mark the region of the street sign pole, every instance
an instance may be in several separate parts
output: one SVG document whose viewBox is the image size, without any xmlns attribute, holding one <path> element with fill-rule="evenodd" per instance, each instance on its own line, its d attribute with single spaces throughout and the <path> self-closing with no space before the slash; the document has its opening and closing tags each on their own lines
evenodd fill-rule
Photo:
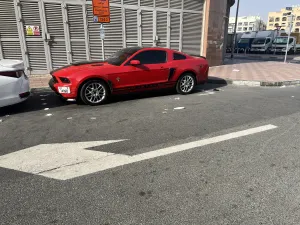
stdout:
<svg viewBox="0 0 300 225">
<path fill-rule="evenodd" d="M 286 63 L 288 50 L 289 42 L 290 37 L 290 33 L 289 31 L 288 36 L 286 48 L 285 55 L 284 63 Z"/>
<path fill-rule="evenodd" d="M 289 30 L 287 33 L 288 33 L 288 37 L 287 42 L 285 54 L 284 63 L 286 63 L 288 50 L 289 45 L 289 41 L 292 30 L 293 24 L 293 15 L 290 15 L 289 20 L 290 20 L 289 23 L 290 21 Z"/>
<path fill-rule="evenodd" d="M 105 60 L 105 56 L 104 43 L 105 35 L 104 26 L 102 22 L 100 25 L 100 37 L 101 41 L 102 53 L 102 57 L 103 61 Z"/>
<path fill-rule="evenodd" d="M 109 0 L 92 0 L 93 12 L 94 18 L 94 22 L 100 23 L 100 35 L 102 54 L 102 58 L 104 62 L 105 59 L 105 53 L 104 44 L 105 34 L 104 27 L 104 23 L 110 23 L 110 5 Z"/>
</svg>

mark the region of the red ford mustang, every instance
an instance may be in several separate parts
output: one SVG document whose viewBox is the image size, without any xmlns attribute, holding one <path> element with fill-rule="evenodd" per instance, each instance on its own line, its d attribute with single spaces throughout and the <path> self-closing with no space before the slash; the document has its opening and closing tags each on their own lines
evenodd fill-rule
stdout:
<svg viewBox="0 0 300 225">
<path fill-rule="evenodd" d="M 74 63 L 58 69 L 51 72 L 52 78 L 48 83 L 52 90 L 65 99 L 78 99 L 89 105 L 95 105 L 102 104 L 112 94 L 117 94 L 166 88 L 175 88 L 179 94 L 188 94 L 192 92 L 196 85 L 207 81 L 209 67 L 205 57 L 194 57 L 172 50 L 164 48 L 150 48 L 132 47 L 120 50 L 104 61 L 91 61 Z"/>
</svg>

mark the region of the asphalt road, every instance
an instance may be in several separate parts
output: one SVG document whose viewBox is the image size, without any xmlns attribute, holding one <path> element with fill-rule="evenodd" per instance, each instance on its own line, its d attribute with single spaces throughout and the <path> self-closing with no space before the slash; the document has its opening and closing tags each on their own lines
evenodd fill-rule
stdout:
<svg viewBox="0 0 300 225">
<path fill-rule="evenodd" d="M 92 107 L 62 102 L 53 94 L 46 90 L 36 91 L 30 100 L 21 105 L 0 109 L 0 162 L 23 149 L 42 144 L 71 143 L 91 141 L 123 140 L 115 143 L 88 148 L 96 152 L 116 153 L 128 157 L 199 140 L 207 140 L 236 132 L 271 124 L 278 128 L 236 138 L 195 147 L 188 150 L 125 165 L 65 180 L 54 179 L 37 174 L 0 167 L 0 224 L 95 224 L 108 225 L 163 224 L 178 225 L 203 224 L 207 225 L 226 224 L 234 225 L 273 224 L 287 225 L 300 224 L 300 150 L 299 128 L 300 87 L 272 88 L 204 85 L 199 87 L 196 93 L 186 96 L 182 96 L 167 92 L 162 92 L 139 95 L 118 96 L 113 98 L 111 103 L 102 106 Z M 22 165 L 31 162 L 33 167 L 43 166 L 34 161 L 35 155 L 28 156 L 24 151 L 10 161 L 20 160 Z M 54 152 L 47 157 L 49 161 L 56 157 Z M 63 162 L 64 158 L 56 159 L 56 162 Z M 39 154 L 48 150 L 41 148 Z M 186 107 L 183 109 L 173 110 L 177 107 Z M 111 163 L 107 157 L 107 163 Z"/>
</svg>

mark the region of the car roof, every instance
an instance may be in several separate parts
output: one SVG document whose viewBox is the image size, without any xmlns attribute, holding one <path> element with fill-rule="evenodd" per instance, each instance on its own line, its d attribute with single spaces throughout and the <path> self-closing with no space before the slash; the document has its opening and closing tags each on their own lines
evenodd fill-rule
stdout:
<svg viewBox="0 0 300 225">
<path fill-rule="evenodd" d="M 158 47 L 141 47 L 141 50 L 156 50 L 171 51 L 175 51 L 173 50 L 168 48 Z"/>
</svg>

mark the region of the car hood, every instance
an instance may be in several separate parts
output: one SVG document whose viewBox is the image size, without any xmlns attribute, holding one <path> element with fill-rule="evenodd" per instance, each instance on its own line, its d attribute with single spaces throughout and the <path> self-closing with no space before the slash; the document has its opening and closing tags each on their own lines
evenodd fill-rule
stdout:
<svg viewBox="0 0 300 225">
<path fill-rule="evenodd" d="M 52 71 L 51 74 L 56 76 L 69 77 L 73 77 L 79 74 L 80 74 L 81 71 L 84 71 L 84 73 L 88 73 L 89 70 L 92 74 L 95 70 L 95 72 L 99 72 L 99 70 L 104 71 L 108 69 L 109 68 L 113 68 L 117 66 L 109 64 L 105 61 L 81 61 L 83 62 L 78 62 L 70 64 Z"/>
</svg>

